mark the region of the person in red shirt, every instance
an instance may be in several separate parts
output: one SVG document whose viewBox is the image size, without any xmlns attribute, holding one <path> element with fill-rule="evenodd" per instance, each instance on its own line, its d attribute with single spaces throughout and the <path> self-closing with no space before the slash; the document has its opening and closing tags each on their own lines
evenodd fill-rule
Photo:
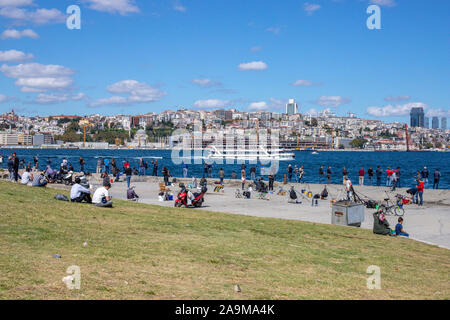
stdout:
<svg viewBox="0 0 450 320">
<path fill-rule="evenodd" d="M 386 186 L 392 186 L 392 179 L 393 171 L 389 166 L 386 172 L 387 173 L 387 177 Z"/>
<path fill-rule="evenodd" d="M 359 171 L 359 183 L 360 185 L 364 185 L 364 179 L 365 171 L 361 166 L 361 169 Z"/>
<path fill-rule="evenodd" d="M 424 181 L 420 180 L 417 180 L 417 186 L 418 192 L 416 194 L 416 202 L 419 206 L 423 206 L 423 193 L 425 184 Z M 419 199 L 420 197 L 420 202 L 418 201 Z"/>
</svg>

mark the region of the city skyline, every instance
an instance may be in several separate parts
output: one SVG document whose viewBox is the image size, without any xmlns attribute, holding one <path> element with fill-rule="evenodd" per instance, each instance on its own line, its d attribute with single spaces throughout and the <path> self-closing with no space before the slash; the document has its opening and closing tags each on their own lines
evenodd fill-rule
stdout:
<svg viewBox="0 0 450 320">
<path fill-rule="evenodd" d="M 111 0 L 108 7 L 101 1 L 54 1 L 22 0 L 0 2 L 0 113 L 10 112 L 11 108 L 24 115 L 86 114 L 127 114 L 134 115 L 180 108 L 206 110 L 235 108 L 241 111 L 266 111 L 283 113 L 288 99 L 296 99 L 300 113 L 317 113 L 327 109 L 341 116 L 351 112 L 362 118 L 409 123 L 410 108 L 423 107 L 428 118 L 449 116 L 447 87 L 449 70 L 447 32 L 449 23 L 445 13 L 450 7 L 448 2 L 438 1 L 431 6 L 425 1 L 361 1 L 355 0 L 331 1 L 285 1 L 281 7 L 276 1 L 220 2 L 205 2 L 175 1 L 162 3 L 146 1 Z M 82 15 L 82 30 L 67 30 L 65 9 L 72 4 L 80 5 Z M 369 30 L 366 26 L 368 4 L 379 4 L 382 12 L 382 30 Z"/>
</svg>

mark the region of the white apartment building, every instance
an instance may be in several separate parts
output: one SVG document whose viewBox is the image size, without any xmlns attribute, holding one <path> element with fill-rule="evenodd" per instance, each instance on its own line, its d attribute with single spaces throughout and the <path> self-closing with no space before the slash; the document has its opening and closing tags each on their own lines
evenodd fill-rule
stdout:
<svg viewBox="0 0 450 320">
<path fill-rule="evenodd" d="M 1 132 L 0 135 L 0 145 L 18 145 L 19 143 L 19 135 L 16 133 L 11 133 Z"/>
</svg>

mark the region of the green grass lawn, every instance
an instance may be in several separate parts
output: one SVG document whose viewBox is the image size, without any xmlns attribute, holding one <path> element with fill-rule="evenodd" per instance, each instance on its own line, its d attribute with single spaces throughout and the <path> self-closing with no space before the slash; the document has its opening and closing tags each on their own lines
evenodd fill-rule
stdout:
<svg viewBox="0 0 450 320">
<path fill-rule="evenodd" d="M 32 188 L 1 181 L 0 189 L 0 299 L 418 299 L 449 299 L 450 251 L 410 240 L 377 236 L 366 230 L 275 219 L 269 219 L 182 209 L 169 208 L 117 201 L 114 209 L 101 209 L 85 204 L 74 204 L 53 200 L 57 190 Z M 68 267 L 77 264 L 81 269 L 81 290 L 68 290 L 62 280 Z M 366 268 L 374 264 L 381 268 L 382 290 L 367 290 L 366 285 Z M 240 284 L 242 293 L 234 293 L 234 284 Z M 61 254 L 61 259 L 52 258 L 54 254 Z"/>
</svg>

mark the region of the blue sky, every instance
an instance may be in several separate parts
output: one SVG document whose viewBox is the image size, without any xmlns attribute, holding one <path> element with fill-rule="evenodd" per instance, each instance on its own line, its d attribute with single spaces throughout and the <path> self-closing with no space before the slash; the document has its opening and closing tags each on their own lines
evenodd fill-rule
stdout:
<svg viewBox="0 0 450 320">
<path fill-rule="evenodd" d="M 167 1 L 135 0 L 0 0 L 0 113 L 10 110 L 12 106 L 21 114 L 29 115 L 70 114 L 138 114 L 182 107 L 207 110 L 223 107 L 234 107 L 240 110 L 267 110 L 281 113 L 288 98 L 294 98 L 299 103 L 301 112 L 318 112 L 327 108 L 340 115 L 353 112 L 362 117 L 387 121 L 408 121 L 409 108 L 423 105 L 428 115 L 449 116 L 449 60 L 450 2 L 445 0 L 312 0 L 304 1 L 282 0 L 191 0 Z M 69 30 L 66 26 L 66 8 L 73 3 L 81 7 L 81 30 Z M 368 30 L 366 9 L 371 3 L 381 7 L 381 30 Z"/>
</svg>

